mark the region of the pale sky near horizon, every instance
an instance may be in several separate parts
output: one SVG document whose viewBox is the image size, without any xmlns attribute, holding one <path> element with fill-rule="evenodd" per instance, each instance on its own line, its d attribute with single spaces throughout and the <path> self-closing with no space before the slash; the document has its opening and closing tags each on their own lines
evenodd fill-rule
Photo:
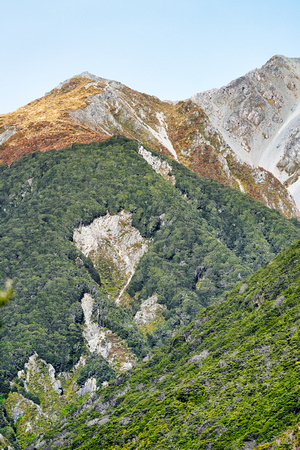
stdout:
<svg viewBox="0 0 300 450">
<path fill-rule="evenodd" d="M 0 44 L 0 114 L 12 111 L 41 96 L 64 80 L 84 71 L 88 71 L 101 77 L 119 81 L 136 90 L 157 96 L 161 99 L 176 100 L 185 99 L 198 92 L 213 88 L 219 88 L 256 67 L 260 67 L 276 53 L 291 57 L 300 57 L 300 0 L 227 0 L 122 0 L 53 0 L 45 2 L 40 0 L 0 0 L 1 11 Z"/>
</svg>

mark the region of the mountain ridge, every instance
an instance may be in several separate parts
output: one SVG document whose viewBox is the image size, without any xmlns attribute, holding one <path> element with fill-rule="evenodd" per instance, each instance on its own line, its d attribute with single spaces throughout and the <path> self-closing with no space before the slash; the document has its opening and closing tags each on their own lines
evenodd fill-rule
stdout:
<svg viewBox="0 0 300 450">
<path fill-rule="evenodd" d="M 282 139 L 282 148 L 289 148 L 281 162 L 292 186 L 297 184 L 297 111 L 291 117 L 290 108 L 298 99 L 298 75 L 290 70 L 290 59 L 276 56 L 263 66 L 222 88 L 192 100 L 169 102 L 133 90 L 122 84 L 84 72 L 63 82 L 47 94 L 14 112 L 0 117 L 0 285 L 12 278 L 15 296 L 1 311 L 3 326 L 0 330 L 0 446 L 16 449 L 92 448 L 175 448 L 232 449 L 269 448 L 277 437 L 293 426 L 293 440 L 298 438 L 296 427 L 299 417 L 299 251 L 300 224 L 296 207 L 285 185 L 269 171 L 242 161 L 234 145 L 243 143 L 248 159 L 260 151 L 254 144 L 271 141 L 278 132 Z M 219 121 L 217 111 L 208 112 L 217 105 L 224 117 Z M 203 99 L 208 95 L 214 99 L 208 106 Z"/>
<path fill-rule="evenodd" d="M 297 184 L 298 175 L 300 111 L 300 58 L 287 58 L 280 55 L 275 55 L 260 69 L 256 69 L 220 88 L 196 94 L 191 98 L 204 109 L 224 138 L 242 160 L 255 166 L 261 166 L 270 171 L 283 183 L 288 187 L 295 197 L 297 204 L 299 204 L 298 183 Z"/>
<path fill-rule="evenodd" d="M 241 161 L 239 156 L 224 139 L 222 132 L 205 112 L 192 100 L 174 102 L 162 101 L 155 97 L 135 91 L 118 82 L 98 77 L 87 72 L 77 75 L 60 84 L 44 97 L 36 100 L 12 113 L 0 116 L 0 163 L 10 163 L 24 154 L 37 150 L 47 151 L 53 148 L 62 148 L 76 142 L 86 143 L 108 139 L 112 134 L 123 134 L 176 159 L 200 175 L 215 179 L 250 195 L 270 207 L 275 208 L 288 217 L 299 217 L 299 213 L 291 196 L 284 185 L 269 171 L 259 166 L 253 167 L 246 162 Z"/>
</svg>

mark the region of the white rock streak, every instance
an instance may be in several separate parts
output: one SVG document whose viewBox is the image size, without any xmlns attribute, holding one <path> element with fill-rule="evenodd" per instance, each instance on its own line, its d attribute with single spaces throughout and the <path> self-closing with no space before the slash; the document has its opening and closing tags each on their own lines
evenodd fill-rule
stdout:
<svg viewBox="0 0 300 450">
<path fill-rule="evenodd" d="M 262 155 L 258 164 L 259 165 L 267 170 L 271 171 L 280 181 L 284 182 L 288 178 L 288 174 L 277 169 L 277 165 L 278 163 L 284 155 L 284 147 L 287 140 L 294 128 L 299 125 L 300 121 L 300 101 L 294 111 L 292 111 L 281 127 L 276 133 L 272 140 L 267 147 Z"/>
<path fill-rule="evenodd" d="M 83 330 L 83 335 L 86 340 L 90 353 L 95 353 L 100 354 L 118 371 L 123 372 L 132 368 L 136 361 L 135 357 L 129 350 L 124 342 L 110 331 L 100 326 L 92 320 L 92 314 L 94 301 L 90 294 L 85 293 L 82 299 L 81 303 L 84 314 L 85 322 L 85 326 Z"/>
<path fill-rule="evenodd" d="M 92 321 L 92 312 L 94 301 L 90 294 L 85 293 L 81 301 L 82 308 L 84 313 L 85 323 L 85 327 L 83 331 L 83 335 L 87 342 L 88 348 L 91 353 L 96 352 L 102 355 L 106 360 L 111 348 L 111 343 L 106 340 L 106 334 L 103 329 L 101 329 L 97 323 Z"/>
<path fill-rule="evenodd" d="M 176 181 L 176 179 L 174 175 L 169 175 L 169 174 L 172 170 L 172 168 L 168 162 L 163 160 L 157 156 L 154 156 L 151 152 L 146 150 L 143 146 L 140 146 L 138 152 L 146 161 L 153 169 L 156 173 L 160 174 L 166 180 L 171 182 L 171 184 L 175 185 Z"/>
<path fill-rule="evenodd" d="M 175 150 L 168 136 L 167 130 L 168 126 L 165 121 L 165 117 L 163 113 L 161 111 L 160 113 L 156 113 L 156 116 L 160 124 L 160 126 L 155 126 L 157 127 L 157 131 L 153 129 L 153 128 L 146 124 L 145 124 L 154 137 L 165 147 L 167 148 L 174 157 L 177 162 L 178 158 Z"/>
<path fill-rule="evenodd" d="M 12 136 L 16 133 L 17 133 L 17 130 L 11 128 L 4 131 L 5 132 L 0 133 L 0 145 L 1 145 L 5 142 Z"/>
</svg>

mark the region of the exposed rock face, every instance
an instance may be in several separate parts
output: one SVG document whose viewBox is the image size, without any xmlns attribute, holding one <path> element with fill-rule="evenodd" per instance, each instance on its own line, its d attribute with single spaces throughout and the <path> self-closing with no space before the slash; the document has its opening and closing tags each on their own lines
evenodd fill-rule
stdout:
<svg viewBox="0 0 300 450">
<path fill-rule="evenodd" d="M 0 145 L 1 145 L 14 135 L 16 132 L 17 131 L 11 128 L 9 128 L 7 129 L 1 133 L 0 134 Z"/>
<path fill-rule="evenodd" d="M 0 432 L 0 447 L 1 445 L 0 449 L 1 448 L 5 449 L 4 448 L 8 450 L 14 450 L 12 446 L 10 446 L 8 441 Z"/>
<path fill-rule="evenodd" d="M 19 383 L 24 386 L 26 393 L 14 392 L 10 393 L 8 398 L 5 402 L 5 406 L 10 414 L 13 418 L 19 432 L 27 434 L 32 434 L 40 432 L 56 420 L 57 416 L 57 412 L 66 402 L 66 398 L 63 398 L 62 377 L 60 373 L 57 377 L 53 366 L 40 358 L 35 352 L 24 365 L 24 369 L 18 372 Z M 72 384 L 74 384 L 74 380 L 70 379 L 68 387 L 69 393 L 72 392 Z"/>
<path fill-rule="evenodd" d="M 255 163 L 256 169 L 265 175 L 265 185 L 260 185 L 256 182 L 249 151 L 254 141 L 259 145 L 271 141 L 273 124 L 276 129 L 285 125 L 285 116 L 281 113 L 288 108 L 285 95 L 267 83 L 262 90 L 253 90 L 253 85 L 264 81 L 261 72 L 256 71 L 252 78 L 247 76 L 232 83 L 224 92 L 214 91 L 197 95 L 193 98 L 197 103 L 190 100 L 175 103 L 162 101 L 155 97 L 135 91 L 118 82 L 107 80 L 85 72 L 64 82 L 43 97 L 34 101 L 15 112 L 0 116 L 0 163 L 10 163 L 24 154 L 39 150 L 44 151 L 66 147 L 76 142 L 86 143 L 108 139 L 112 134 L 122 134 L 156 150 L 184 164 L 200 175 L 208 178 L 212 178 L 250 195 L 270 207 L 274 207 L 290 218 L 298 215 L 295 205 L 286 188 L 267 169 L 279 176 L 267 165 Z M 298 80 L 290 70 L 286 78 L 286 91 L 292 95 L 297 95 Z M 283 164 L 290 170 L 294 160 L 294 152 L 287 148 L 284 152 Z M 281 82 L 275 67 L 270 76 Z M 236 96 L 232 105 L 228 108 L 227 101 Z M 265 123 L 270 122 L 272 126 L 263 128 Z M 260 129 L 259 137 L 256 137 L 256 129 Z M 289 136 L 291 140 L 298 137 Z M 278 174 L 283 171 L 279 167 Z M 240 154 L 247 156 L 242 159 Z"/>
<path fill-rule="evenodd" d="M 101 354 L 113 367 L 116 371 L 121 372 L 131 369 L 136 362 L 136 358 L 128 348 L 125 342 L 123 341 L 116 335 L 109 330 L 103 327 L 100 327 L 97 323 L 92 320 L 92 316 L 94 300 L 89 294 L 85 294 L 82 300 L 82 305 L 85 321 L 85 327 L 83 330 L 83 334 L 88 346 L 90 353 L 94 353 Z M 86 389 L 90 388 L 90 385 L 86 387 Z"/>
<path fill-rule="evenodd" d="M 94 378 L 89 378 L 84 384 L 76 393 L 78 396 L 82 396 L 88 393 L 91 393 L 96 391 L 97 387 L 96 379 Z"/>
<path fill-rule="evenodd" d="M 119 302 L 123 293 L 130 281 L 134 273 L 139 261 L 148 248 L 147 241 L 141 235 L 138 230 L 131 226 L 132 221 L 130 213 L 123 211 L 120 214 L 112 216 L 108 214 L 105 216 L 97 218 L 88 226 L 82 226 L 74 230 L 73 240 L 78 249 L 86 256 L 90 257 L 94 263 L 100 274 L 101 281 L 107 290 L 116 296 L 116 301 Z"/>
<path fill-rule="evenodd" d="M 142 303 L 140 306 L 140 309 L 136 314 L 134 318 L 136 324 L 146 331 L 149 329 L 149 325 L 155 328 L 155 324 L 160 321 L 163 320 L 162 313 L 166 308 L 165 305 L 162 305 L 157 302 L 157 295 L 153 295 Z"/>
<path fill-rule="evenodd" d="M 35 435 L 41 433 L 48 427 L 55 422 L 65 407 L 68 408 L 72 401 L 78 401 L 78 397 L 93 393 L 96 389 L 96 379 L 92 378 L 88 379 L 79 390 L 76 381 L 80 368 L 85 365 L 85 357 L 82 356 L 78 362 L 70 372 L 56 374 L 54 367 L 39 357 L 37 353 L 34 353 L 25 364 L 23 370 L 18 371 L 18 378 L 12 382 L 18 388 L 18 392 L 11 392 L 5 402 L 5 406 L 9 414 L 13 419 L 18 433 L 27 439 L 28 435 Z M 22 445 L 22 436 L 20 442 Z"/>
<path fill-rule="evenodd" d="M 209 354 L 208 350 L 203 350 L 199 355 L 195 355 L 187 361 L 189 362 L 187 363 L 194 363 L 201 362 L 201 361 L 209 356 Z"/>
<path fill-rule="evenodd" d="M 163 160 L 160 158 L 155 156 L 150 152 L 146 150 L 143 146 L 139 146 L 139 153 L 155 171 L 155 172 L 159 174 L 166 180 L 171 182 L 171 184 L 175 185 L 176 181 L 176 179 L 174 175 L 170 175 L 172 168 L 168 162 Z"/>
<path fill-rule="evenodd" d="M 52 388 L 57 394 L 62 395 L 62 388 L 61 381 L 55 377 L 55 370 L 53 366 L 42 359 L 38 357 L 37 353 L 35 353 L 29 358 L 28 363 L 24 363 L 25 370 L 19 371 L 17 376 L 24 381 L 24 385 L 26 390 L 28 390 L 28 386 L 34 385 L 34 390 L 38 389 L 37 388 L 37 383 L 45 391 L 49 390 L 49 381 L 50 381 Z M 45 377 L 45 369 L 48 374 L 48 377 Z"/>
<path fill-rule="evenodd" d="M 222 135 L 226 143 L 231 147 L 241 160 L 256 167 L 262 167 L 272 173 L 282 182 L 286 182 L 299 207 L 300 203 L 300 186 L 293 186 L 300 174 L 300 149 L 299 144 L 300 122 L 300 59 L 275 56 L 268 61 L 261 69 L 254 70 L 218 90 L 212 90 L 194 95 L 192 99 L 205 110 L 215 127 Z"/>
</svg>

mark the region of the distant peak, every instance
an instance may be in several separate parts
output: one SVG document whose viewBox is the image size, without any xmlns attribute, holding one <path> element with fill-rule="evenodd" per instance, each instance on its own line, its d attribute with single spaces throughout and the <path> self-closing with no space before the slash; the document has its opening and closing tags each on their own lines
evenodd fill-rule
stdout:
<svg viewBox="0 0 300 450">
<path fill-rule="evenodd" d="M 105 80 L 107 79 L 102 78 L 90 73 L 91 72 L 85 71 L 80 74 L 76 75 L 75 77 L 83 78 L 87 78 L 95 81 Z"/>
<path fill-rule="evenodd" d="M 264 66 L 275 65 L 275 66 L 282 65 L 286 65 L 288 66 L 292 64 L 293 63 L 299 63 L 299 58 L 293 58 L 287 57 L 283 55 L 274 55 L 268 60 Z"/>
<path fill-rule="evenodd" d="M 97 76 L 87 71 L 85 71 L 77 75 L 75 75 L 58 84 L 54 89 L 61 89 L 65 84 L 70 82 L 73 78 L 82 78 L 89 79 L 95 81 L 109 81 L 105 79 Z M 48 92 L 44 95 L 46 95 L 53 91 L 49 91 L 51 92 Z"/>
</svg>

